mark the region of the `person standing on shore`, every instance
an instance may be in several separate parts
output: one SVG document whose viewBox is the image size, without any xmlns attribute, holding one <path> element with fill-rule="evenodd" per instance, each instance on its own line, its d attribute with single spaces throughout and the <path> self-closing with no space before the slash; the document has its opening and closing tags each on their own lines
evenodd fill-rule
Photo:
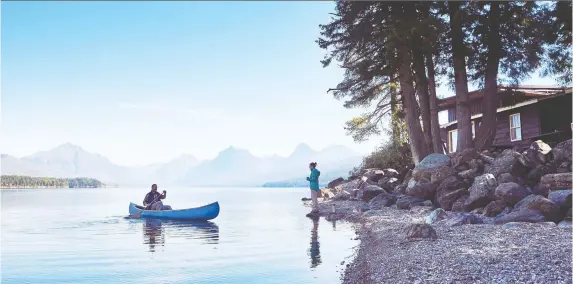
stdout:
<svg viewBox="0 0 573 284">
<path fill-rule="evenodd" d="M 312 211 L 306 216 L 318 215 L 318 195 L 320 190 L 319 185 L 319 181 L 320 171 L 316 169 L 317 164 L 316 162 L 312 162 L 309 164 L 309 168 L 311 172 L 310 176 L 306 178 L 309 183 L 311 192 L 312 206 Z"/>
</svg>

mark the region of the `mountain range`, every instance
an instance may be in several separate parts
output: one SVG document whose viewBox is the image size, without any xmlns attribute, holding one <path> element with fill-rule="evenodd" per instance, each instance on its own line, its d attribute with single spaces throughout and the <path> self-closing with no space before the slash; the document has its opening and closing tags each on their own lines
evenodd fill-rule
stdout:
<svg viewBox="0 0 573 284">
<path fill-rule="evenodd" d="M 69 178 L 74 177 L 86 177 L 95 178 L 105 183 L 125 186 L 146 185 L 153 183 L 165 185 L 196 186 L 259 186 L 268 182 L 286 180 L 300 180 L 308 175 L 308 163 L 312 161 L 317 162 L 322 175 L 326 177 L 340 173 L 346 173 L 361 162 L 363 156 L 343 146 L 332 146 L 318 152 L 305 144 L 299 144 L 290 156 L 284 157 L 276 155 L 265 157 L 258 157 L 243 149 L 232 147 L 222 150 L 213 160 L 200 160 L 190 155 L 182 155 L 166 163 L 160 163 L 138 167 L 131 167 L 116 165 L 104 156 L 89 152 L 76 145 L 66 143 L 50 150 L 38 152 L 34 154 L 20 158 L 5 154 L 1 154 L 1 174 L 6 175 L 20 175 Z"/>
</svg>

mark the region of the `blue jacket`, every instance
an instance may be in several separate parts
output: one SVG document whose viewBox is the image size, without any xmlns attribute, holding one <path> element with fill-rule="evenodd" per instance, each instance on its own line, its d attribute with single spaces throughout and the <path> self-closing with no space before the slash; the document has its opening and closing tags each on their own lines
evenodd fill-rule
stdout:
<svg viewBox="0 0 573 284">
<path fill-rule="evenodd" d="M 310 183 L 310 189 L 313 190 L 320 190 L 319 187 L 319 181 L 320 171 L 315 168 L 314 167 L 311 171 L 310 177 L 307 178 L 307 179 Z"/>
</svg>

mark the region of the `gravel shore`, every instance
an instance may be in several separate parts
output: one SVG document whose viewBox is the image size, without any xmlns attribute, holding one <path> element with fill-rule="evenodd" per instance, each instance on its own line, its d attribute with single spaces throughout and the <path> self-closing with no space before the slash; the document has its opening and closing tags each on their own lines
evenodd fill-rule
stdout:
<svg viewBox="0 0 573 284">
<path fill-rule="evenodd" d="M 330 202 L 320 203 L 320 214 L 331 220 L 344 219 L 355 223 L 361 243 L 353 263 L 348 266 L 343 276 L 343 284 L 397 283 L 572 283 L 572 228 L 557 227 L 554 223 L 513 223 L 507 226 L 491 225 L 465 225 L 451 227 L 438 223 L 432 225 L 438 236 L 437 240 L 425 239 L 406 239 L 406 228 L 412 224 L 422 224 L 432 209 L 425 207 L 417 207 L 410 210 L 398 210 L 391 207 L 359 213 L 362 202 L 345 201 L 336 203 L 336 213 L 332 214 Z"/>
<path fill-rule="evenodd" d="M 438 240 L 406 240 L 405 229 L 409 224 L 422 223 L 429 210 L 398 210 L 391 208 L 361 213 L 361 217 L 357 218 L 356 214 L 352 214 L 354 221 L 358 221 L 357 231 L 361 242 L 355 261 L 347 268 L 342 282 L 355 284 L 366 283 L 572 283 L 571 259 L 572 251 L 572 239 L 571 228 L 563 228 L 546 224 L 521 223 L 511 229 L 493 225 L 465 225 L 453 227 L 446 227 L 439 224 L 433 225 L 438 235 Z"/>
</svg>

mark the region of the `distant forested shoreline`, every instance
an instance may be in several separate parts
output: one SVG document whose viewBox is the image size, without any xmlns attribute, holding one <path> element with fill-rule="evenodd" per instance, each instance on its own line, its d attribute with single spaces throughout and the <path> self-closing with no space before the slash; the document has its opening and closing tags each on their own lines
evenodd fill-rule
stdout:
<svg viewBox="0 0 573 284">
<path fill-rule="evenodd" d="M 97 179 L 81 177 L 75 178 L 64 178 L 42 177 L 36 177 L 16 175 L 1 175 L 0 180 L 0 188 L 102 188 L 107 186 Z"/>
</svg>

